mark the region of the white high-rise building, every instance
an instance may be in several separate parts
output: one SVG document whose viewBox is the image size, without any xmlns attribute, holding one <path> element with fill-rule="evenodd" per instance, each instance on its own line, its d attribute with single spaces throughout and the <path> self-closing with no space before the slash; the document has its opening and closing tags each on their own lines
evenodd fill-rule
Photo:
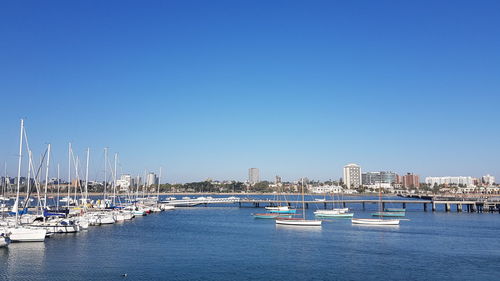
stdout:
<svg viewBox="0 0 500 281">
<path fill-rule="evenodd" d="M 151 172 L 147 174 L 146 179 L 146 186 L 148 186 L 148 187 L 153 185 L 158 184 L 158 178 L 155 173 Z"/>
<path fill-rule="evenodd" d="M 488 174 L 482 177 L 482 182 L 487 185 L 493 185 L 495 182 L 495 177 Z"/>
<path fill-rule="evenodd" d="M 431 185 L 429 186 L 440 185 L 462 185 L 470 187 L 475 186 L 474 183 L 474 178 L 473 178 L 469 176 L 463 176 L 451 177 L 447 176 L 449 177 L 426 177 L 425 180 L 426 184 Z"/>
<path fill-rule="evenodd" d="M 344 165 L 343 174 L 343 180 L 347 188 L 355 188 L 359 187 L 362 183 L 361 168 L 359 165 L 355 164 L 349 164 L 345 166 Z"/>
<path fill-rule="evenodd" d="M 257 168 L 250 168 L 248 171 L 248 182 L 252 185 L 257 183 L 260 182 L 259 169 Z"/>
</svg>

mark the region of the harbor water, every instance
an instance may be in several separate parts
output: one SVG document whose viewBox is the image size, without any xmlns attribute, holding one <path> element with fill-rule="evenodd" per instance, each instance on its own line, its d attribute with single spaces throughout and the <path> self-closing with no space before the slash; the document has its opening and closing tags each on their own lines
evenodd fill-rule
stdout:
<svg viewBox="0 0 500 281">
<path fill-rule="evenodd" d="M 252 213 L 264 212 L 262 208 L 240 208 L 236 204 L 228 206 L 178 208 L 174 210 L 136 218 L 129 222 L 93 227 L 75 234 L 62 234 L 54 235 L 43 243 L 12 243 L 8 248 L 0 248 L 0 280 L 223 280 L 384 280 L 490 279 L 500 274 L 500 215 L 496 213 L 491 214 L 430 212 L 409 208 L 406 217 L 410 221 L 402 221 L 400 227 L 363 226 L 353 225 L 347 219 L 325 220 L 322 227 L 275 226 L 274 220 L 253 218 Z M 354 206 L 355 217 L 368 218 L 376 206 L 372 205 L 363 210 Z M 309 217 L 313 218 L 313 212 L 320 204 L 307 210 Z"/>
</svg>

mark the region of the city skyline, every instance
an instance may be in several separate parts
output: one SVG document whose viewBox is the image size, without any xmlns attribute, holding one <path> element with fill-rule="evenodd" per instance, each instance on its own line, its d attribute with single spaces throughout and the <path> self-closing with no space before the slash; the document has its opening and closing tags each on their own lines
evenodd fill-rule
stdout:
<svg viewBox="0 0 500 281">
<path fill-rule="evenodd" d="M 52 143 L 51 176 L 56 176 L 55 166 L 60 162 L 62 175 L 67 175 L 67 144 L 71 141 L 75 152 L 83 161 L 86 147 L 91 149 L 91 179 L 102 178 L 104 147 L 110 147 L 110 154 L 119 153 L 119 171 L 136 176 L 164 167 L 162 182 L 190 182 L 209 178 L 246 180 L 248 167 L 259 167 L 261 179 L 272 180 L 276 174 L 289 181 L 305 176 L 317 180 L 339 179 L 346 163 L 357 163 L 367 171 L 415 172 L 421 176 L 482 176 L 499 174 L 500 136 L 495 107 L 500 101 L 500 47 L 498 3 L 485 1 L 480 3 L 423 1 L 418 3 L 317 1 L 313 6 L 297 1 L 277 2 L 252 2 L 196 1 L 192 3 L 152 1 L 139 6 L 121 1 L 108 1 L 101 3 L 35 3 L 29 5 L 13 2 L 3 4 L 6 12 L 0 19 L 3 37 L 0 68 L 2 107 L 0 148 L 1 174 L 6 160 L 9 175 L 16 175 L 19 119 L 25 118 L 30 145 L 37 160 L 47 144 Z"/>
</svg>

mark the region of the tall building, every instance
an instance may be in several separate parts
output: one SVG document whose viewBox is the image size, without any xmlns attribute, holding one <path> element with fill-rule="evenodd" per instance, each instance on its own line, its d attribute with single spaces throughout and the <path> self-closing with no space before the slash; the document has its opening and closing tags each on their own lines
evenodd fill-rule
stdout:
<svg viewBox="0 0 500 281">
<path fill-rule="evenodd" d="M 148 186 L 148 187 L 153 185 L 158 184 L 158 178 L 155 173 L 151 172 L 147 174 L 146 179 L 146 186 Z"/>
<path fill-rule="evenodd" d="M 493 185 L 495 182 L 495 177 L 488 174 L 482 177 L 482 182 L 486 185 Z"/>
<path fill-rule="evenodd" d="M 420 183 L 419 182 L 419 176 L 412 173 L 408 173 L 402 177 L 402 183 L 405 188 L 416 187 L 414 188 L 419 188 Z"/>
<path fill-rule="evenodd" d="M 282 182 L 282 178 L 281 177 L 277 175 L 275 178 L 275 183 L 276 185 L 280 185 Z"/>
<path fill-rule="evenodd" d="M 397 183 L 398 174 L 391 172 L 381 171 L 379 172 L 372 172 L 362 173 L 362 184 L 365 185 L 374 185 L 380 183 L 387 183 L 391 185 Z"/>
<path fill-rule="evenodd" d="M 359 187 L 362 183 L 361 172 L 361 168 L 359 165 L 355 164 L 349 164 L 345 166 L 344 165 L 343 174 L 344 182 L 348 188 L 352 188 L 351 187 L 355 188 Z"/>
<path fill-rule="evenodd" d="M 248 182 L 252 185 L 257 183 L 260 182 L 259 169 L 257 168 L 250 168 L 248 171 Z"/>
</svg>

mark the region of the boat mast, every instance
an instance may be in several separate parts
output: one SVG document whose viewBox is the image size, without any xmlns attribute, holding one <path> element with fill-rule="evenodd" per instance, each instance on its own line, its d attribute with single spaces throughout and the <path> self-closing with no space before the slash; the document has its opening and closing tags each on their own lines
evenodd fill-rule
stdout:
<svg viewBox="0 0 500 281">
<path fill-rule="evenodd" d="M 142 197 L 144 200 L 145 196 L 145 191 L 147 183 L 147 173 L 145 169 L 144 174 L 145 175 L 144 179 L 143 192 Z"/>
<path fill-rule="evenodd" d="M 69 211 L 70 202 L 70 200 L 71 194 L 70 196 L 71 178 L 71 142 L 69 143 L 68 152 L 68 177 L 67 192 L 68 194 L 66 200 L 67 198 L 67 207 Z"/>
<path fill-rule="evenodd" d="M 50 159 L 51 145 L 49 142 L 48 147 L 48 152 L 46 166 L 46 173 L 45 182 L 44 199 L 44 209 L 47 209 L 47 198 L 48 180 L 49 167 Z"/>
<path fill-rule="evenodd" d="M 104 205 L 106 206 L 106 196 L 107 178 L 107 147 L 104 148 L 105 154 L 105 159 L 104 182 L 104 187 L 103 191 L 104 191 L 103 197 L 104 201 Z"/>
<path fill-rule="evenodd" d="M 56 205 L 56 209 L 59 210 L 59 205 L 60 189 L 60 166 L 58 162 L 57 167 L 57 196 Z"/>
<path fill-rule="evenodd" d="M 31 176 L 32 158 L 32 151 L 30 150 L 28 150 L 28 178 L 26 190 L 26 194 L 25 203 L 23 207 L 23 211 L 24 210 L 24 206 L 29 207 L 28 205 L 29 203 L 29 196 L 31 188 Z M 38 198 L 40 198 L 39 196 Z"/>
<path fill-rule="evenodd" d="M 114 170 L 113 187 L 113 199 L 112 201 L 114 207 L 116 203 L 116 189 L 117 171 L 117 158 L 118 154 L 116 153 L 115 152 L 114 161 Z"/>
<path fill-rule="evenodd" d="M 302 201 L 303 217 L 304 221 L 306 219 L 305 212 L 305 206 L 304 191 L 304 182 L 302 177 L 301 181 L 302 191 Z"/>
<path fill-rule="evenodd" d="M 18 225 L 18 215 L 19 217 L 18 210 L 19 201 L 20 185 L 21 168 L 22 156 L 22 147 L 23 137 L 24 125 L 24 121 L 25 120 L 21 119 L 20 139 L 19 147 L 18 162 L 17 184 L 17 188 L 16 199 L 14 207 L 16 214 L 15 226 L 17 227 Z"/>
<path fill-rule="evenodd" d="M 88 198 L 88 182 L 89 164 L 89 156 L 90 152 L 89 148 L 87 148 L 87 152 L 86 167 L 86 171 L 85 188 L 85 205 L 86 205 Z"/>
<path fill-rule="evenodd" d="M 162 167 L 160 167 L 158 182 L 157 191 L 157 206 L 159 202 L 159 197 L 160 199 L 159 194 L 160 186 L 162 171 Z"/>
<path fill-rule="evenodd" d="M 74 194 L 74 198 L 75 206 L 79 205 L 79 203 L 77 197 L 77 190 L 80 185 L 79 170 L 79 157 L 77 156 L 75 161 L 74 157 L 73 153 L 72 153 L 75 169 L 75 175 Z M 81 191 L 81 188 L 80 189 Z"/>
</svg>

